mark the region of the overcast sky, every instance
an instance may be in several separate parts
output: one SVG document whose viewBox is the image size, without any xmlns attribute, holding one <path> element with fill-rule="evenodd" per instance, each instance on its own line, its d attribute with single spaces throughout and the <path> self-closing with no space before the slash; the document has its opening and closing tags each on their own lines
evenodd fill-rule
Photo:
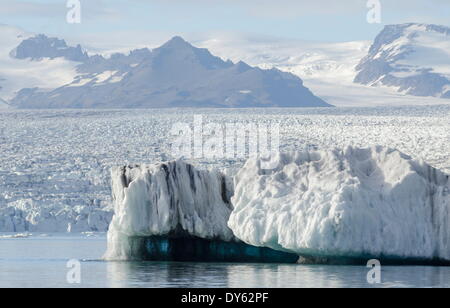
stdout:
<svg viewBox="0 0 450 308">
<path fill-rule="evenodd" d="M 28 31 L 44 33 L 72 40 L 89 41 L 128 41 L 145 43 L 153 39 L 158 40 L 175 35 L 190 36 L 223 32 L 249 35 L 325 41 L 371 40 L 387 24 L 410 22 L 419 22 L 441 24 L 450 26 L 450 0 L 381 0 L 381 24 L 369 24 L 366 19 L 368 11 L 367 4 L 368 0 L 234 0 L 81 0 L 81 24 L 70 24 L 66 23 L 67 7 L 67 0 L 0 0 L 0 23 L 18 26 Z"/>
</svg>

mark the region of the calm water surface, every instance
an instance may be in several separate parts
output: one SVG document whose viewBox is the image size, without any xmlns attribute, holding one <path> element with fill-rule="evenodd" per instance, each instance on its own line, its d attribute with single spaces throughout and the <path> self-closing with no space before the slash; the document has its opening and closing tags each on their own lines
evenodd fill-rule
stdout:
<svg viewBox="0 0 450 308">
<path fill-rule="evenodd" d="M 51 235 L 35 234 L 26 238 L 4 238 L 11 234 L 0 234 L 0 287 L 194 287 L 264 287 L 374 287 L 366 282 L 367 268 L 360 266 L 316 266 L 273 264 L 178 263 L 160 262 L 107 262 L 100 260 L 106 248 L 106 238 L 105 234 L 81 235 Z M 382 270 L 382 283 L 375 287 L 450 287 L 450 267 L 442 267 L 384 266 Z M 66 277 L 69 270 L 66 266 L 69 259 L 77 259 L 81 261 L 81 284 L 68 284 Z"/>
</svg>

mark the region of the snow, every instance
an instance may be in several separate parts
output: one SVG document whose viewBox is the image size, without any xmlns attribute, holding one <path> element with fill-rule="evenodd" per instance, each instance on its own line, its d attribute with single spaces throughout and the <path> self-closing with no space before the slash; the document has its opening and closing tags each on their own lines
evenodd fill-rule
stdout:
<svg viewBox="0 0 450 308">
<path fill-rule="evenodd" d="M 300 77 L 307 88 L 330 104 L 341 107 L 380 106 L 399 106 L 442 104 L 450 103 L 450 100 L 431 97 L 418 97 L 397 92 L 399 87 L 372 87 L 353 83 L 356 73 L 355 68 L 362 58 L 366 56 L 372 41 L 328 42 L 319 42 L 280 38 L 276 37 L 246 35 L 234 33 L 219 33 L 215 32 L 205 36 L 189 35 L 187 39 L 199 47 L 207 48 L 213 54 L 219 56 L 225 60 L 229 59 L 236 63 L 240 61 L 265 69 L 269 69 L 275 67 L 283 71 L 290 72 Z M 146 44 L 138 43 L 131 43 L 118 49 L 108 44 L 102 44 L 100 51 L 106 54 L 111 54 L 115 51 L 125 53 L 139 44 L 143 47 L 157 47 L 163 42 L 164 38 L 147 39 Z M 88 44 L 92 50 L 97 50 L 101 42 Z"/>
<path fill-rule="evenodd" d="M 364 149 L 349 147 L 343 149 L 302 151 L 278 154 L 278 167 L 273 170 L 261 170 L 259 159 L 250 159 L 235 177 L 235 195 L 231 198 L 235 208 L 230 217 L 229 226 L 237 237 L 250 245 L 263 246 L 315 257 L 379 257 L 433 260 L 450 260 L 450 184 L 449 175 L 431 167 L 423 161 L 414 159 L 396 150 L 378 146 Z"/>
<path fill-rule="evenodd" d="M 81 232 L 87 230 L 106 232 L 113 212 L 93 206 L 71 206 L 59 204 L 49 206 L 44 203 L 28 199 L 22 199 L 17 201 L 9 203 L 6 207 L 0 207 L 0 230 L 10 232 Z"/>
<path fill-rule="evenodd" d="M 366 56 L 371 43 L 367 41 L 358 41 L 335 43 L 306 41 L 268 37 L 256 37 L 245 35 L 214 33 L 212 37 L 192 38 L 196 45 L 209 49 L 212 53 L 237 62 L 242 60 L 251 65 L 266 69 L 276 67 L 283 71 L 290 72 L 302 78 L 303 84 L 319 97 L 336 106 L 385 106 L 424 105 L 450 103 L 450 100 L 433 97 L 418 97 L 398 92 L 398 87 L 373 87 L 352 83 L 356 73 L 355 68 L 361 59 Z M 12 59 L 8 53 L 23 40 L 32 35 L 17 28 L 2 26 L 0 32 L 2 43 L 0 50 L 0 65 L 3 70 L 0 74 L 0 98 L 7 100 L 13 98 L 19 89 L 38 87 L 44 89 L 54 89 L 64 85 L 71 90 L 92 84 L 96 89 L 105 84 L 119 84 L 126 75 L 109 70 L 96 72 L 84 78 L 76 72 L 77 63 L 58 58 L 51 60 L 33 61 Z M 444 34 L 423 31 L 421 27 L 411 25 L 410 32 L 420 32 L 420 36 L 409 38 L 404 37 L 383 48 L 390 48 L 393 54 L 402 50 L 402 44 L 413 44 L 416 49 L 396 64 L 420 69 L 425 67 L 449 77 L 450 69 L 448 62 L 448 40 L 443 39 Z M 416 75 L 416 69 L 409 72 L 395 73 L 394 75 L 402 78 Z M 104 46 L 103 50 L 106 55 L 113 52 Z M 132 63 L 131 68 L 137 67 L 139 63 Z M 94 51 L 96 46 L 90 46 Z"/>
<path fill-rule="evenodd" d="M 14 239 L 23 238 L 27 238 L 32 236 L 32 234 L 28 233 L 14 233 L 16 234 L 0 235 L 0 239 Z"/>
<path fill-rule="evenodd" d="M 108 81 L 110 83 L 117 83 L 122 81 L 123 79 L 127 74 L 128 73 L 124 73 L 120 75 L 115 74 L 117 75 L 111 77 Z"/>
<path fill-rule="evenodd" d="M 102 83 L 112 78 L 118 71 L 112 71 L 108 70 L 96 75 L 95 77 L 96 81 L 96 83 Z"/>
<path fill-rule="evenodd" d="M 9 104 L 7 104 L 4 100 L 0 99 L 0 109 L 6 109 L 11 108 Z"/>
<path fill-rule="evenodd" d="M 304 87 L 300 78 L 277 70 L 264 70 L 241 63 L 225 62 L 209 53 L 206 49 L 196 48 L 179 37 L 175 37 L 155 50 L 135 50 L 126 55 L 115 54 L 108 59 L 98 56 L 91 57 L 76 69 L 83 74 L 76 77 L 75 82 L 50 91 L 45 89 L 20 91 L 10 103 L 20 109 L 73 108 L 163 108 L 178 106 L 189 107 L 271 107 L 332 107 L 316 96 L 308 89 Z M 139 66 L 133 68 L 129 66 L 139 60 Z M 241 90 L 252 92 L 240 93 Z"/>
<path fill-rule="evenodd" d="M 0 98 L 6 100 L 12 99 L 17 91 L 24 88 L 32 88 L 37 87 L 47 89 L 55 88 L 71 82 L 76 75 L 76 66 L 80 63 L 65 60 L 61 58 L 53 59 L 44 59 L 40 61 L 23 60 L 12 58 L 10 54 L 23 40 L 33 36 L 33 34 L 24 31 L 18 28 L 4 25 L 0 25 L 0 38 L 2 42 L 0 49 L 0 65 L 1 69 L 0 76 Z"/>
<path fill-rule="evenodd" d="M 114 216 L 108 232 L 108 250 L 106 254 L 106 259 L 126 259 L 131 256 L 132 245 L 130 239 L 137 236 L 145 237 L 154 236 L 186 236 L 207 239 L 219 239 L 225 241 L 232 241 L 234 237 L 231 231 L 227 226 L 227 221 L 232 209 L 229 199 L 232 191 L 226 178 L 220 173 L 216 171 L 198 171 L 191 165 L 181 161 L 149 165 L 112 168 L 112 189 L 114 204 Z"/>
<path fill-rule="evenodd" d="M 126 74 L 126 73 L 121 74 L 117 71 L 106 70 L 100 73 L 94 74 L 83 74 L 78 76 L 69 84 L 65 85 L 65 87 L 79 87 L 87 85 L 93 82 L 95 87 L 95 84 L 112 83 L 116 83 L 121 81 Z"/>
<path fill-rule="evenodd" d="M 370 86 L 377 87 L 381 85 L 389 86 L 384 89 L 391 89 L 409 99 L 411 94 L 421 97 L 433 98 L 442 99 L 447 102 L 446 93 L 442 91 L 442 87 L 449 84 L 450 68 L 450 38 L 450 29 L 441 25 L 410 24 L 392 25 L 386 26 L 376 38 L 368 53 L 357 66 L 358 73 L 355 78 L 355 82 Z"/>
<path fill-rule="evenodd" d="M 404 58 L 397 62 L 397 66 L 406 66 L 418 69 L 429 68 L 432 72 L 444 75 L 450 79 L 450 37 L 443 33 L 428 31 L 422 27 L 417 26 L 408 28 L 405 34 L 410 38 L 404 42 L 394 42 L 401 47 L 404 44 L 409 44 L 414 46 L 414 51 L 406 54 Z"/>
<path fill-rule="evenodd" d="M 255 65 L 265 69 L 275 67 L 283 71 L 290 72 L 300 77 L 306 86 L 315 94 L 330 104 L 341 107 L 376 106 L 396 106 L 441 104 L 450 103 L 450 100 L 431 97 L 418 97 L 397 92 L 398 88 L 384 86 L 376 88 L 353 83 L 356 73 L 355 68 L 361 60 L 367 55 L 371 42 L 367 41 L 333 42 L 317 42 L 266 37 L 262 38 L 247 36 L 216 34 L 214 39 L 206 39 L 198 40 L 198 45 L 207 48 L 213 53 L 225 59 L 229 58 L 233 61 L 241 60 L 251 65 Z M 438 67 L 443 67 L 449 62 L 441 62 Z M 427 62 L 427 57 L 420 60 Z M 433 44 L 440 44 L 437 40 Z"/>
<path fill-rule="evenodd" d="M 83 75 L 79 76 L 77 76 L 73 81 L 73 82 L 68 85 L 65 86 L 67 87 L 78 87 L 86 85 L 94 80 L 94 78 L 83 78 Z"/>
<path fill-rule="evenodd" d="M 398 92 L 398 87 L 373 87 L 352 83 L 356 73 L 355 68 L 361 59 L 366 56 L 372 42 L 366 41 L 356 41 L 335 43 L 306 41 L 268 37 L 257 37 L 246 35 L 215 33 L 211 37 L 191 38 L 196 45 L 209 49 L 212 53 L 237 62 L 242 60 L 251 65 L 266 69 L 276 67 L 283 71 L 290 72 L 302 78 L 304 85 L 316 95 L 335 106 L 383 106 L 424 105 L 450 103 L 450 100 L 433 97 L 417 97 Z M 119 84 L 126 75 L 109 70 L 90 75 L 84 79 L 76 71 L 77 63 L 60 58 L 37 61 L 19 60 L 11 58 L 8 54 L 23 40 L 33 35 L 14 27 L 0 26 L 0 36 L 2 43 L 0 50 L 0 65 L 2 69 L 0 76 L 0 98 L 8 100 L 14 97 L 16 92 L 23 88 L 55 89 L 64 85 L 72 90 L 91 84 L 97 88 L 105 84 Z M 412 25 L 401 38 L 383 47 L 382 51 L 390 52 L 392 57 L 404 50 L 403 46 L 414 46 L 414 52 L 408 54 L 395 65 L 410 67 L 409 72 L 397 72 L 392 75 L 403 78 L 413 76 L 424 68 L 430 68 L 432 72 L 450 76 L 448 39 L 445 39 L 445 34 L 425 30 L 424 25 Z M 103 50 L 105 54 L 112 54 L 111 50 L 104 46 Z M 131 68 L 137 67 L 139 63 L 132 63 Z M 80 82 L 72 82 L 76 77 Z M 96 46 L 90 46 L 94 51 Z M 0 108 L 5 105 L 0 103 Z"/>
</svg>

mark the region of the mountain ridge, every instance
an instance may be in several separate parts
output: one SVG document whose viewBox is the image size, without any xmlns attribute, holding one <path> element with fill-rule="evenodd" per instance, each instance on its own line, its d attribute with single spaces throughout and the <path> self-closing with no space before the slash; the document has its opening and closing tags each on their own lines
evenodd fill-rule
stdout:
<svg viewBox="0 0 450 308">
<path fill-rule="evenodd" d="M 195 47 L 179 36 L 175 36 L 163 45 L 152 50 L 144 48 L 131 51 L 128 55 L 114 54 L 109 58 L 96 55 L 79 58 L 81 62 L 76 69 L 78 74 L 71 83 L 49 90 L 34 88 L 21 89 L 10 103 L 19 108 L 149 108 L 182 107 L 217 107 L 230 108 L 253 107 L 328 107 L 332 106 L 315 96 L 309 89 L 304 87 L 301 79 L 297 76 L 274 69 L 268 70 L 252 67 L 242 62 L 234 63 L 212 55 L 207 49 Z M 59 41 L 49 38 L 50 42 L 43 42 L 45 49 L 38 48 L 40 57 L 44 56 L 41 50 L 48 50 L 54 57 L 67 57 L 67 51 L 72 57 L 74 49 Z M 61 45 L 64 52 L 56 54 L 52 48 L 55 43 Z M 27 54 L 26 58 L 33 59 L 34 55 Z M 38 41 L 46 38 L 41 36 Z M 75 50 L 81 50 L 79 45 Z"/>
<path fill-rule="evenodd" d="M 373 86 L 388 86 L 396 88 L 398 92 L 418 96 L 431 96 L 445 98 L 450 98 L 450 27 L 429 24 L 407 23 L 396 25 L 388 25 L 378 34 L 369 50 L 368 55 L 362 59 L 356 68 L 357 74 L 353 82 Z"/>
</svg>

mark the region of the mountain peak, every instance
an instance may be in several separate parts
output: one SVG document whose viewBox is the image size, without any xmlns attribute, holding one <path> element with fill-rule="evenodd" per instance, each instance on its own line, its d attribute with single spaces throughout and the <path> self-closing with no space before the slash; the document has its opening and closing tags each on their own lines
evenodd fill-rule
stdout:
<svg viewBox="0 0 450 308">
<path fill-rule="evenodd" d="M 22 89 L 11 101 L 11 105 L 21 108 L 149 108 L 184 107 L 227 107 L 326 107 L 330 106 L 303 86 L 299 78 L 288 77 L 284 74 L 257 69 L 239 61 L 234 68 L 233 62 L 225 62 L 219 57 L 212 55 L 207 49 L 195 47 L 179 36 L 175 36 L 163 45 L 151 51 L 145 49 L 132 51 L 129 55 L 116 54 L 107 59 L 100 57 L 89 57 L 87 61 L 77 66 L 77 75 L 72 82 L 54 89 Z M 45 55 L 49 55 L 55 48 L 44 37 L 22 43 L 21 51 L 28 51 L 32 57 L 42 56 L 36 53 L 46 46 Z M 43 44 L 32 44 L 42 39 Z M 61 50 L 70 50 L 70 46 Z"/>
<path fill-rule="evenodd" d="M 179 36 L 174 36 L 174 37 L 161 46 L 161 48 L 187 48 L 185 47 L 193 48 L 193 46 L 188 42 L 181 37 Z"/>
<path fill-rule="evenodd" d="M 77 47 L 68 46 L 64 40 L 47 36 L 43 34 L 39 34 L 24 40 L 11 52 L 11 56 L 18 59 L 26 59 L 39 60 L 43 58 L 48 58 L 52 59 L 61 57 L 76 62 L 84 62 L 89 58 L 86 52 L 83 51 L 80 45 L 75 46 Z"/>
<path fill-rule="evenodd" d="M 450 98 L 450 75 L 445 68 L 450 61 L 450 27 L 431 24 L 410 23 L 395 25 L 387 25 L 375 39 L 366 57 L 362 59 L 356 68 L 358 72 L 354 80 L 357 83 L 375 86 L 382 85 L 397 88 L 398 92 L 411 95 Z"/>
</svg>

